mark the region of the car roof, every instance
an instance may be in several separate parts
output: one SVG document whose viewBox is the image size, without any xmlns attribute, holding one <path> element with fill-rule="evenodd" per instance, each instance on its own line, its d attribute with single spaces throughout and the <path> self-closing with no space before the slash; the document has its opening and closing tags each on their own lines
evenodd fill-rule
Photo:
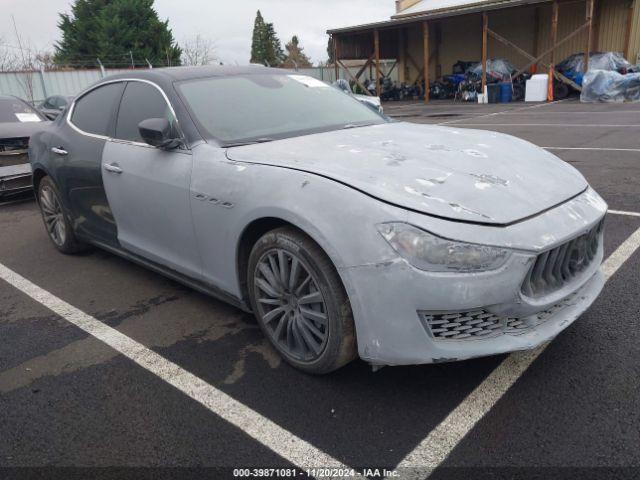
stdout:
<svg viewBox="0 0 640 480">
<path fill-rule="evenodd" d="M 16 96 L 10 95 L 1 95 L 0 93 L 0 100 L 18 100 L 24 102 L 25 102 L 24 100 Z"/>
<path fill-rule="evenodd" d="M 130 72 L 115 74 L 105 78 L 106 81 L 128 78 L 131 79 L 139 79 L 160 82 L 171 82 L 188 80 L 200 78 L 243 75 L 262 74 L 273 74 L 282 75 L 295 73 L 289 70 L 274 68 L 269 68 L 258 65 L 250 65 L 248 66 L 208 66 L 186 67 L 176 67 L 158 68 L 142 70 L 131 70 Z"/>
<path fill-rule="evenodd" d="M 12 95 L 0 95 L 0 101 L 3 100 L 17 101 L 22 103 L 37 111 L 30 103 L 23 99 L 19 97 Z"/>
</svg>

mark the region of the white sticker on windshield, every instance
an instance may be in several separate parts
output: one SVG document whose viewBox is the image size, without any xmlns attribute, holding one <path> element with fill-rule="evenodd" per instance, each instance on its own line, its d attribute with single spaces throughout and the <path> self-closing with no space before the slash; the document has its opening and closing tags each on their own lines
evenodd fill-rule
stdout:
<svg viewBox="0 0 640 480">
<path fill-rule="evenodd" d="M 288 75 L 288 77 L 305 85 L 311 88 L 327 88 L 331 86 L 315 78 L 303 75 Z"/>
<path fill-rule="evenodd" d="M 20 122 L 40 122 L 41 120 L 36 113 L 15 113 L 16 116 Z"/>
</svg>

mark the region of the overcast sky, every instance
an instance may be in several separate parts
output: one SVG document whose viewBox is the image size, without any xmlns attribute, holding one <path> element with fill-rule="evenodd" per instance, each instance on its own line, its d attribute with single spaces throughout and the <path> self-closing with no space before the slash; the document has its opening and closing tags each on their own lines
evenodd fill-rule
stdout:
<svg viewBox="0 0 640 480">
<path fill-rule="evenodd" d="M 155 0 L 155 7 L 162 19 L 168 18 L 175 37 L 180 43 L 198 34 L 215 41 L 216 53 L 223 62 L 245 64 L 249 61 L 252 29 L 256 11 L 260 9 L 266 21 L 274 23 L 276 31 L 284 46 L 294 33 L 298 35 L 305 50 L 315 63 L 326 58 L 327 37 L 325 33 L 326 29 L 388 19 L 394 12 L 395 0 Z M 52 50 L 53 43 L 59 39 L 57 24 L 59 12 L 69 11 L 73 0 L 0 0 L 4 22 L 0 22 L 0 38 L 9 44 L 17 44 L 10 15 L 14 15 L 19 32 L 23 39 L 40 50 Z"/>
</svg>

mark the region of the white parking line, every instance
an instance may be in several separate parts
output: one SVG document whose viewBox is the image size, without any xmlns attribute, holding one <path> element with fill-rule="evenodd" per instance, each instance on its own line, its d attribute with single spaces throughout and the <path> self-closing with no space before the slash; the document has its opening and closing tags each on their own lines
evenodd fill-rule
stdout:
<svg viewBox="0 0 640 480">
<path fill-rule="evenodd" d="M 535 350 L 515 353 L 510 355 L 480 384 L 439 424 L 398 465 L 396 469 L 408 469 L 402 472 L 403 478 L 427 478 L 438 466 L 442 464 L 457 445 L 492 408 L 544 350 L 547 345 L 543 345 Z M 640 247 L 640 229 L 638 229 L 608 257 L 601 267 L 607 281 Z"/>
<path fill-rule="evenodd" d="M 640 113 L 640 109 L 624 110 L 615 109 L 610 111 L 591 111 L 593 112 L 585 111 L 555 111 L 540 113 L 533 112 L 517 113 L 505 112 L 504 115 L 590 115 L 590 116 L 602 114 L 619 116 L 620 114 L 631 113 Z"/>
<path fill-rule="evenodd" d="M 491 127 L 489 126 L 510 127 L 562 127 L 591 128 L 640 128 L 640 124 L 563 124 L 559 123 L 555 124 L 551 123 L 457 123 L 458 126 Z M 442 123 L 439 125 L 443 125 L 446 123 Z M 468 118 L 463 120 L 469 120 Z"/>
<path fill-rule="evenodd" d="M 624 148 L 618 148 L 596 147 L 541 147 L 548 150 L 567 150 L 590 151 L 610 151 L 631 152 L 640 152 L 640 149 Z"/>
<path fill-rule="evenodd" d="M 520 111 L 535 109 L 558 103 L 563 102 L 567 100 L 559 100 L 554 102 L 542 103 L 513 109 L 509 109 L 476 116 L 472 119 L 495 116 L 504 114 L 510 112 L 522 112 Z M 437 124 L 440 125 L 458 124 L 460 122 L 471 120 L 468 118 L 464 118 L 462 119 L 452 120 L 439 123 Z"/>
<path fill-rule="evenodd" d="M 340 468 L 346 468 L 343 464 L 280 426 L 201 379 L 129 337 L 76 308 L 36 285 L 0 263 L 0 278 L 63 318 L 109 346 L 174 387 L 209 410 L 240 429 L 245 433 L 283 458 L 300 468 L 333 466 Z"/>
<path fill-rule="evenodd" d="M 629 216 L 640 217 L 640 213 L 636 212 L 623 211 L 613 210 L 609 210 L 608 212 L 609 214 L 622 215 Z"/>
</svg>

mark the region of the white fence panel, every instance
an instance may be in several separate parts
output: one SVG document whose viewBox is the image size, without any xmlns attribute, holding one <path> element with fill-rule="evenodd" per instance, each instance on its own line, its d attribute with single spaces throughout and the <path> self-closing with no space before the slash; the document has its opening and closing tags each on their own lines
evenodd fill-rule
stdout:
<svg viewBox="0 0 640 480">
<path fill-rule="evenodd" d="M 0 95 L 14 95 L 36 104 L 41 103 L 47 96 L 56 95 L 75 96 L 104 77 L 100 69 L 85 70 L 18 72 L 0 72 Z M 314 67 L 312 68 L 304 68 L 297 70 L 302 73 L 332 84 L 335 80 L 335 72 L 333 67 Z M 382 61 L 381 69 L 385 75 L 391 70 L 394 62 Z M 105 69 L 106 76 L 130 71 L 129 69 Z M 340 77 L 351 81 L 351 76 L 346 73 L 344 69 L 340 68 Z M 398 81 L 397 68 L 394 68 L 390 76 L 393 81 Z M 361 66 L 348 67 L 353 76 L 359 71 Z M 363 81 L 371 75 L 368 67 L 361 78 Z M 375 78 L 375 68 L 372 73 Z"/>
<path fill-rule="evenodd" d="M 36 104 L 41 103 L 47 96 L 56 95 L 75 96 L 104 77 L 100 69 L 94 70 L 85 70 L 17 72 L 0 72 L 0 95 L 14 95 Z M 114 74 L 131 71 L 127 69 L 106 69 L 106 76 Z"/>
</svg>

